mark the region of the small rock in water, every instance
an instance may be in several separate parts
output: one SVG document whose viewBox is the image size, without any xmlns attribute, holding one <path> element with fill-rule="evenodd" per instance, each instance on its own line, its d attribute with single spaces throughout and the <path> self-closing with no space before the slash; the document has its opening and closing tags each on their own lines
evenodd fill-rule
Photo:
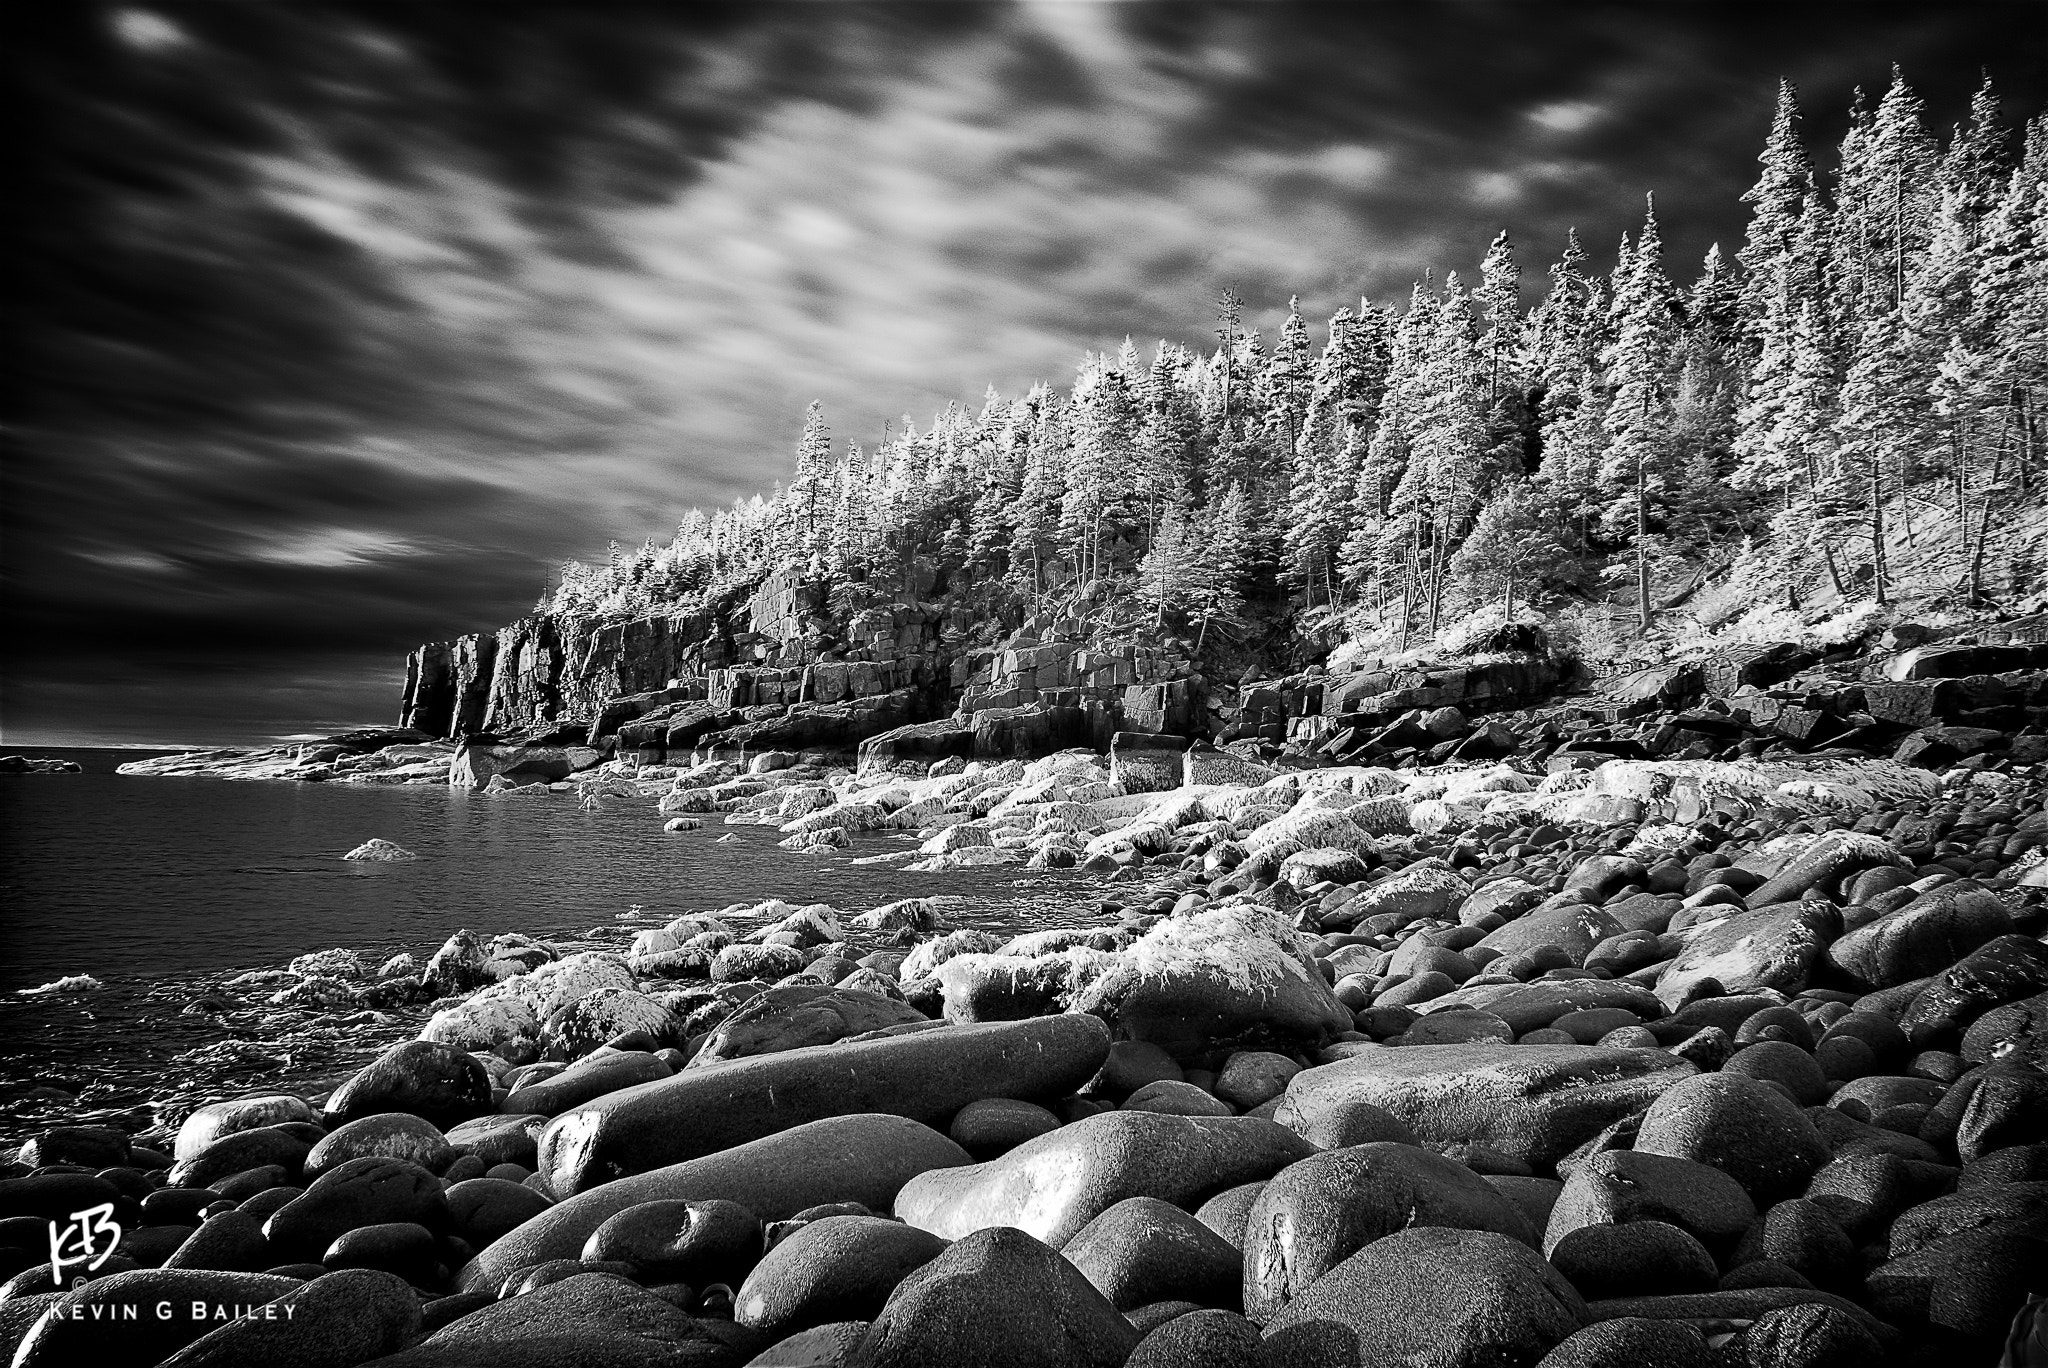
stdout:
<svg viewBox="0 0 2048 1368">
<path fill-rule="evenodd" d="M 17 990 L 18 995 L 30 996 L 83 993 L 103 990 L 106 985 L 88 973 L 63 977 L 36 987 Z"/>
<path fill-rule="evenodd" d="M 416 860 L 418 856 L 390 841 L 379 838 L 372 838 L 343 856 L 344 861 L 399 862 Z"/>
</svg>

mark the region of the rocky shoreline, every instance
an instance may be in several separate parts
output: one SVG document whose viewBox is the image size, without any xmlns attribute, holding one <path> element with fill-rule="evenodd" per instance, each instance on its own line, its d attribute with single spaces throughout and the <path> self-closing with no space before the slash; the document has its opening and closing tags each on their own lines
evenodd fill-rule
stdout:
<svg viewBox="0 0 2048 1368">
<path fill-rule="evenodd" d="M 2035 1285 L 2048 1226 L 2048 787 L 2008 745 L 1941 769 L 1846 754 L 1720 761 L 1609 758 L 1567 748 L 1544 762 L 1289 769 L 1129 740 L 1112 754 L 832 770 L 796 754 L 658 773 L 601 763 L 580 787 L 655 799 L 673 822 L 772 822 L 798 850 L 896 831 L 924 867 L 1079 864 L 1132 883 L 1118 910 L 1010 939 L 947 928 L 924 899 L 851 912 L 768 902 L 643 929 L 622 953 L 458 933 L 425 965 L 307 957 L 275 985 L 278 998 L 399 1012 L 425 1023 L 328 1094 L 210 1100 L 171 1131 L 55 1125 L 25 1144 L 1 1181 L 1 1317 L 18 1362 L 507 1364 L 1318 1363 L 1989 1363 Z M 105 1203 L 124 1230 L 114 1260 L 73 1291 L 51 1291 L 47 1223 Z M 159 1300 L 274 1308 L 221 1325 L 92 1320 L 90 1308 Z"/>
</svg>

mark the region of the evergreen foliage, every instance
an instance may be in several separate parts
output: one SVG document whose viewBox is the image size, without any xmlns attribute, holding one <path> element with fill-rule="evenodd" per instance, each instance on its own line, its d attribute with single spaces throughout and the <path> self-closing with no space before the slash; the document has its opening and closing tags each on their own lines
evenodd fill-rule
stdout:
<svg viewBox="0 0 2048 1368">
<path fill-rule="evenodd" d="M 604 566 L 564 565 L 543 610 L 598 619 L 693 610 L 779 569 L 864 587 L 848 601 L 972 586 L 1013 606 L 1079 613 L 1127 629 L 1180 634 L 1200 644 L 1289 617 L 1405 636 L 1435 631 L 1445 615 L 1497 607 L 1502 618 L 1605 580 L 1648 631 L 1662 599 L 1717 551 L 1759 540 L 1793 596 L 1826 581 L 1851 598 L 1887 599 L 1887 511 L 1913 499 L 1948 504 L 1977 536 L 2015 500 L 2039 497 L 2048 377 L 2048 131 L 2040 117 L 2013 136 L 1987 83 L 1945 141 L 1928 131 L 1920 99 L 1898 73 L 1874 108 L 1861 98 L 1825 177 L 1801 140 L 1797 92 L 1782 84 L 1752 190 L 1747 239 L 1731 257 L 1716 246 L 1689 288 L 1670 279 L 1653 211 L 1602 277 L 1571 233 L 1534 308 L 1523 310 L 1521 265 L 1505 232 L 1490 243 L 1473 291 L 1452 275 L 1418 282 L 1401 312 L 1368 299 L 1329 318 L 1320 349 L 1295 300 L 1269 349 L 1225 290 L 1213 350 L 1162 341 L 1147 361 L 1133 344 L 1084 358 L 1075 383 L 946 409 L 921 432 L 906 418 L 872 451 L 834 448 L 819 404 L 807 412 L 787 487 L 684 519 L 671 543 L 614 550 Z"/>
</svg>

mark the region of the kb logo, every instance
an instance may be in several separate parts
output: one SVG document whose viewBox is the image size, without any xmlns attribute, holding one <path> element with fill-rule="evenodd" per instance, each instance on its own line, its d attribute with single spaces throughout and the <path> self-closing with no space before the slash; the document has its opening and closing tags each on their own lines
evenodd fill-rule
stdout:
<svg viewBox="0 0 2048 1368">
<path fill-rule="evenodd" d="M 82 1268 L 88 1273 L 98 1270 L 113 1253 L 123 1234 L 121 1225 L 112 1219 L 114 1207 L 111 1202 L 71 1214 L 69 1223 L 50 1222 L 51 1269 L 55 1286 L 61 1288 L 67 1285 L 67 1269 Z"/>
</svg>

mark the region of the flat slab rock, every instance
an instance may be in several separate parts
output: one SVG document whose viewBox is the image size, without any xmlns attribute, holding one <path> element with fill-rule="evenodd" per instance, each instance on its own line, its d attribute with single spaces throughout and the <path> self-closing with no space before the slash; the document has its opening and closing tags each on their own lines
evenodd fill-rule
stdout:
<svg viewBox="0 0 2048 1368">
<path fill-rule="evenodd" d="M 1696 1072 L 1692 1064 L 1662 1050 L 1566 1045 L 1515 1045 L 1482 1043 L 1389 1048 L 1303 1071 L 1291 1081 L 1274 1119 L 1302 1134 L 1322 1115 L 1363 1101 L 1402 1119 L 1426 1145 L 1478 1141 L 1541 1171 L 1615 1121 L 1642 1109 L 1668 1088 Z"/>
</svg>

